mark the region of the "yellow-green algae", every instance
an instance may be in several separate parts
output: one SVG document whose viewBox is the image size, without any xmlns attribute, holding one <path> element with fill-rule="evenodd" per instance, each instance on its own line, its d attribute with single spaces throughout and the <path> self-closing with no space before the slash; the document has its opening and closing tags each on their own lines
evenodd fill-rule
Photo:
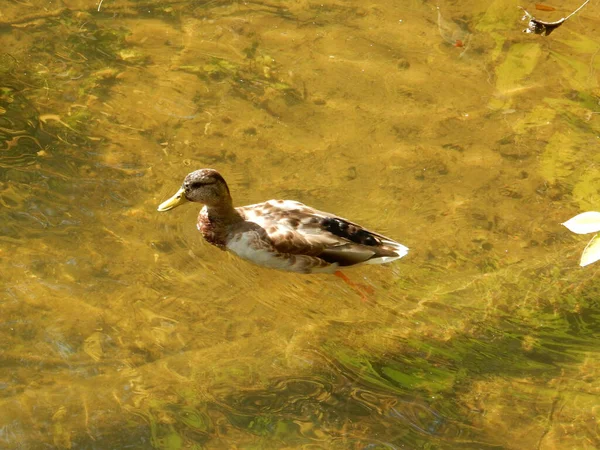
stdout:
<svg viewBox="0 0 600 450">
<path fill-rule="evenodd" d="M 104 1 L 99 15 L 97 5 L 70 3 L 68 9 L 34 11 L 22 1 L 3 7 L 2 32 L 13 55 L 1 57 L 0 212 L 2 275 L 0 442 L 6 448 L 30 447 L 177 448 L 495 448 L 597 448 L 598 306 L 600 291 L 594 271 L 576 267 L 582 243 L 559 224 L 596 200 L 597 95 L 593 83 L 583 84 L 588 45 L 564 69 L 541 72 L 554 57 L 539 36 L 522 35 L 510 1 L 479 5 L 486 13 L 465 57 L 459 60 L 453 48 L 430 52 L 440 33 L 431 25 L 432 9 L 416 1 L 402 11 L 393 3 L 303 5 Z M 393 266 L 365 268 L 348 274 L 376 289 L 365 304 L 346 286 L 327 276 L 306 277 L 258 269 L 202 243 L 193 224 L 198 210 L 192 206 L 174 215 L 157 217 L 154 209 L 190 169 L 212 165 L 227 175 L 236 203 L 248 204 L 276 196 L 298 199 L 381 230 L 411 247 L 410 256 Z M 460 4 L 452 14 L 471 24 L 470 9 Z M 576 44 L 560 43 L 559 29 L 552 50 L 562 54 Z M 491 114 L 486 99 L 512 99 Z M 500 43 L 488 53 L 477 38 Z M 506 32 L 513 32 L 511 46 L 503 47 Z"/>
</svg>

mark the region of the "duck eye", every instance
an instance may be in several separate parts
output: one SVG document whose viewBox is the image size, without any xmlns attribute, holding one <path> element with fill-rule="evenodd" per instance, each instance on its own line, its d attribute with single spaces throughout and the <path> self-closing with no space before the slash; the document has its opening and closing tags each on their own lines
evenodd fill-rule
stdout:
<svg viewBox="0 0 600 450">
<path fill-rule="evenodd" d="M 188 182 L 184 183 L 184 187 L 185 191 L 189 191 L 199 189 L 206 186 L 211 185 L 216 183 L 216 181 L 210 180 L 195 180 L 197 181 Z"/>
<path fill-rule="evenodd" d="M 200 181 L 195 181 L 189 185 L 189 188 L 193 189 L 197 189 L 200 188 L 206 184 Z"/>
</svg>

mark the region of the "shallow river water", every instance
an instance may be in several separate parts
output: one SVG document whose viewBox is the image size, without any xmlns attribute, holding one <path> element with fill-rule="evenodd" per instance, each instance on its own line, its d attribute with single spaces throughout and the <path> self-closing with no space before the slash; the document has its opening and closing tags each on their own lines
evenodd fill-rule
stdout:
<svg viewBox="0 0 600 450">
<path fill-rule="evenodd" d="M 581 268 L 578 260 L 590 236 L 575 236 L 560 224 L 580 212 L 600 209 L 600 3 L 593 1 L 548 36 L 525 34 L 520 4 L 541 20 L 555 21 L 575 10 L 581 2 L 565 1 L 549 12 L 514 0 L 427 1 L 291 0 L 285 1 L 109 0 L 1 0 L 0 15 L 0 447 L 8 449 L 592 449 L 600 448 L 600 263 Z M 398 240 L 412 250 L 392 265 L 348 269 L 347 276 L 373 289 L 366 302 L 336 276 L 281 273 L 252 265 L 205 243 L 196 229 L 197 204 L 158 214 L 155 207 L 178 189 L 186 173 L 205 166 L 218 169 L 228 181 L 236 206 L 277 198 L 294 199 L 353 220 Z"/>
</svg>

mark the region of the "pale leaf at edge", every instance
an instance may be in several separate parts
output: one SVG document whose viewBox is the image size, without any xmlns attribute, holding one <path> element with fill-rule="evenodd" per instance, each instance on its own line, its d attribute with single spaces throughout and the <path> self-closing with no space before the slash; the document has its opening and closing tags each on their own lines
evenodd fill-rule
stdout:
<svg viewBox="0 0 600 450">
<path fill-rule="evenodd" d="M 584 267 L 590 264 L 599 260 L 600 258 L 600 234 L 596 234 L 590 241 L 587 245 L 582 254 L 580 262 L 580 266 Z"/>
<path fill-rule="evenodd" d="M 595 232 L 600 231 L 600 212 L 588 211 L 577 215 L 567 221 L 563 225 L 573 232 L 579 234 L 586 234 Z"/>
</svg>

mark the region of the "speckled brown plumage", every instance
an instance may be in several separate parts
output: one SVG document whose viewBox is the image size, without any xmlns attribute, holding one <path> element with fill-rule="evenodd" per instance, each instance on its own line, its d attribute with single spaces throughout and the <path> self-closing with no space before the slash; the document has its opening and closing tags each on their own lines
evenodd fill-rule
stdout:
<svg viewBox="0 0 600 450">
<path fill-rule="evenodd" d="M 226 250 L 226 241 L 228 233 L 226 225 L 221 223 L 218 219 L 211 220 L 209 216 L 206 208 L 202 208 L 199 214 L 198 219 L 197 227 L 207 242 L 218 247 L 222 250 Z"/>
</svg>

